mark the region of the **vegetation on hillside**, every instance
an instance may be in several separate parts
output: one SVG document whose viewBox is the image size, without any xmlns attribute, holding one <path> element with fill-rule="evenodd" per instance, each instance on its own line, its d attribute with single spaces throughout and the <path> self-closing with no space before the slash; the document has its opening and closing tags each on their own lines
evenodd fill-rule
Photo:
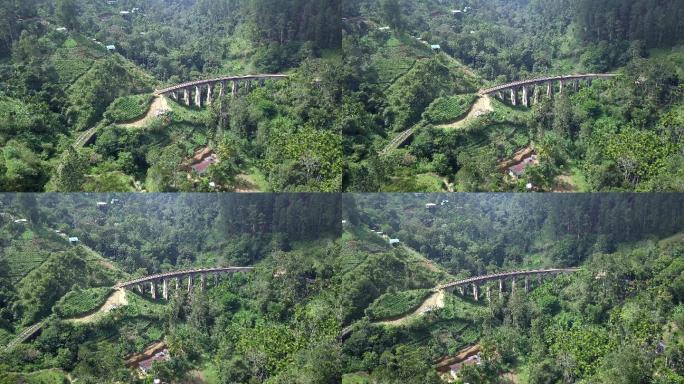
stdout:
<svg viewBox="0 0 684 384">
<path fill-rule="evenodd" d="M 580 191 L 681 191 L 681 135 L 675 132 L 683 101 L 682 82 L 681 24 L 676 21 L 682 10 L 676 1 L 654 2 L 611 1 L 594 8 L 590 3 L 560 0 L 527 2 L 482 0 L 476 2 L 448 4 L 440 1 L 366 0 L 344 6 L 343 40 L 344 62 L 346 70 L 344 108 L 355 115 L 343 127 L 346 162 L 342 190 L 363 192 L 382 191 L 433 191 L 433 184 L 416 181 L 428 173 L 445 180 L 439 188 L 463 191 Z M 582 86 L 578 93 L 568 89 L 551 99 L 543 97 L 533 108 L 515 107 L 489 99 L 493 109 L 476 110 L 474 121 L 464 121 L 457 130 L 443 131 L 439 125 L 456 122 L 471 105 L 470 94 L 481 88 L 534 77 L 603 72 L 620 73 L 616 79 Z M 520 177 L 510 178 L 502 164 L 529 147 L 537 153 L 539 164 L 528 168 Z M 400 132 L 412 128 L 413 134 L 399 150 L 382 151 Z M 390 56 L 396 64 L 387 66 Z"/>
</svg>

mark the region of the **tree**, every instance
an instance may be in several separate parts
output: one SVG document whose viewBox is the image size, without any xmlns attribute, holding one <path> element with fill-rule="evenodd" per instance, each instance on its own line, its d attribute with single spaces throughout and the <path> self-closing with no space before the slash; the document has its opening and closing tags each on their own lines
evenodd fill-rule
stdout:
<svg viewBox="0 0 684 384">
<path fill-rule="evenodd" d="M 399 31 L 403 31 L 405 28 L 405 23 L 402 14 L 400 0 L 382 0 L 381 7 L 384 19 L 392 29 Z"/>
<path fill-rule="evenodd" d="M 85 179 L 85 173 L 87 169 L 87 158 L 78 152 L 74 147 L 70 146 L 63 154 L 61 159 L 57 167 L 53 182 L 54 183 L 53 187 L 55 192 L 80 192 Z"/>
<path fill-rule="evenodd" d="M 78 30 L 80 25 L 79 24 L 78 15 L 79 17 L 79 6 L 76 0 L 57 0 L 56 7 L 56 14 L 62 24 L 67 28 L 73 30 Z"/>
</svg>

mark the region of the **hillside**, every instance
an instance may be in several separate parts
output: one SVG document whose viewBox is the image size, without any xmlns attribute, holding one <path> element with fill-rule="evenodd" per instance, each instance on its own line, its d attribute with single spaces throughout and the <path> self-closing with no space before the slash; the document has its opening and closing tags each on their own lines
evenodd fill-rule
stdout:
<svg viewBox="0 0 684 384">
<path fill-rule="evenodd" d="M 598 383 L 681 382 L 684 372 L 678 362 L 684 343 L 681 320 L 684 274 L 681 222 L 661 225 L 659 213 L 640 214 L 628 206 L 632 203 L 678 211 L 682 209 L 681 202 L 648 196 L 556 196 L 545 199 L 522 196 L 489 195 L 395 195 L 356 195 L 345 203 L 347 226 L 343 239 L 343 253 L 365 251 L 370 259 L 374 253 L 389 246 L 374 231 L 380 231 L 420 250 L 425 259 L 453 273 L 442 276 L 440 283 L 502 271 L 534 270 L 571 264 L 580 267 L 576 272 L 542 278 L 518 279 L 516 289 L 508 278 L 501 292 L 497 280 L 479 285 L 481 295 L 477 301 L 469 284 L 462 295 L 458 290 L 437 290 L 443 301 L 423 298 L 422 312 L 414 312 L 417 286 L 395 285 L 373 300 L 357 302 L 367 315 L 355 323 L 345 337 L 342 350 L 349 360 L 343 371 L 343 383 L 455 382 L 502 383 L 560 383 L 568 379 Z M 569 227 L 557 214 L 569 201 L 583 222 L 580 227 L 591 227 L 590 234 L 567 238 L 561 233 Z M 621 217 L 623 237 L 612 229 L 611 219 Z M 393 268 L 385 267 L 386 273 L 362 275 L 391 279 Z M 425 208 L 425 201 L 443 201 L 450 200 L 431 209 Z M 391 252 L 401 256 L 404 246 L 400 246 Z M 560 254 L 552 243 L 563 243 Z M 638 224 L 639 231 L 629 229 L 631 223 Z M 603 208 L 612 211 L 610 216 L 602 215 Z M 497 252 L 509 253 L 498 260 Z M 378 313 L 394 317 L 379 319 Z M 591 250 L 586 246 L 595 241 Z"/>
<path fill-rule="evenodd" d="M 590 5 L 564 1 L 534 2 L 498 1 L 456 2 L 384 0 L 356 2 L 344 7 L 344 40 L 345 64 L 350 74 L 345 81 L 345 108 L 356 116 L 344 125 L 344 151 L 348 159 L 343 179 L 343 190 L 354 192 L 538 191 L 573 192 L 606 191 L 680 191 L 681 136 L 677 133 L 682 108 L 681 83 L 681 38 L 661 35 L 681 30 L 679 23 L 661 14 L 654 16 L 654 9 L 681 15 L 682 9 L 671 0 L 657 6 L 648 2 L 617 1 L 589 16 Z M 547 82 L 486 94 L 477 91 L 517 81 L 582 74 L 618 74 L 611 80 Z M 661 20 L 624 17 L 640 9 Z"/>
<path fill-rule="evenodd" d="M 327 195 L 84 195 L 0 195 L 0 243 L 2 254 L 0 258 L 0 357 L 0 382 L 55 380 L 146 382 L 133 361 L 153 345 L 165 345 L 174 359 L 154 367 L 154 376 L 171 379 L 195 375 L 217 375 L 239 381 L 257 375 L 280 377 L 285 381 L 293 374 L 302 374 L 310 349 L 328 350 L 339 332 L 328 287 L 335 255 L 334 241 L 339 231 L 337 196 Z M 134 287 L 113 289 L 116 284 L 152 274 L 231 265 L 255 267 L 254 271 L 222 275 L 215 285 L 212 275 L 205 281 L 196 276 L 194 290 L 176 289 L 171 282 L 171 297 L 151 297 L 148 284 L 143 293 Z M 13 341 L 35 325 L 39 328 L 25 340 Z M 336 374 L 333 366 L 330 372 L 310 371 L 311 376 Z M 263 355 L 252 366 L 242 362 Z M 33 255 L 30 265 L 21 255 Z M 234 361 L 228 367 L 216 361 Z M 78 237 L 78 242 L 70 244 L 70 237 Z M 302 214 L 302 207 L 307 207 L 308 216 Z"/>
<path fill-rule="evenodd" d="M 298 1 L 274 8 L 268 0 L 201 2 L 172 1 L 116 2 L 73 0 L 54 2 L 35 0 L 3 4 L 0 14 L 5 25 L 0 59 L 0 117 L 7 123 L 0 126 L 0 143 L 5 151 L 0 158 L 0 191 L 174 192 L 185 191 L 339 191 L 341 155 L 334 117 L 328 113 L 340 98 L 336 72 L 339 65 L 339 21 L 334 4 Z M 289 75 L 288 81 L 248 84 L 227 82 L 240 88 L 234 91 L 214 89 L 213 104 L 206 88 L 187 87 L 193 94 L 191 105 L 152 93 L 157 89 L 202 79 L 281 73 Z M 280 10 L 277 16 L 303 14 L 302 22 L 284 32 L 274 12 Z M 210 156 L 214 160 L 207 168 L 195 167 Z M 201 106 L 196 105 L 196 91 L 202 92 Z"/>
</svg>

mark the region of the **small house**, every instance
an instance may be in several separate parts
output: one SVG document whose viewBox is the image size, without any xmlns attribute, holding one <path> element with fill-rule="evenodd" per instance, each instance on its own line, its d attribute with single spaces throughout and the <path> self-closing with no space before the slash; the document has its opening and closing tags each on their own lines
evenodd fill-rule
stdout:
<svg viewBox="0 0 684 384">
<path fill-rule="evenodd" d="M 537 155 L 532 155 L 519 163 L 509 167 L 509 174 L 512 178 L 517 179 L 522 176 L 526 169 L 530 166 L 537 163 Z"/>
<path fill-rule="evenodd" d="M 108 205 L 108 203 L 106 202 L 97 202 L 97 207 L 100 208 L 106 208 Z"/>
<path fill-rule="evenodd" d="M 66 32 L 67 30 L 68 29 L 64 27 L 63 27 L 56 28 L 56 31 L 61 32 Z"/>
<path fill-rule="evenodd" d="M 388 26 L 384 27 L 379 27 L 378 30 L 384 32 L 386 32 L 390 31 L 390 27 Z"/>
<path fill-rule="evenodd" d="M 459 10 L 452 10 L 451 13 L 453 17 L 459 18 L 463 15 L 463 11 Z"/>
<path fill-rule="evenodd" d="M 79 239 L 76 237 L 69 237 L 68 240 L 70 244 L 75 244 L 79 242 Z"/>
<path fill-rule="evenodd" d="M 107 45 L 106 48 L 108 51 L 114 51 L 116 50 L 116 46 L 114 45 Z"/>
<path fill-rule="evenodd" d="M 116 5 L 118 2 L 118 0 L 108 0 L 106 1 L 108 5 Z"/>
<path fill-rule="evenodd" d="M 438 44 L 432 44 L 430 47 L 432 51 L 433 51 L 437 52 L 441 50 L 441 46 Z"/>
<path fill-rule="evenodd" d="M 437 204 L 433 203 L 428 203 L 425 205 L 426 209 L 433 209 L 437 207 Z"/>
<path fill-rule="evenodd" d="M 22 224 L 26 223 L 29 221 L 26 219 L 17 219 L 13 221 L 15 222 L 13 223 Z"/>
<path fill-rule="evenodd" d="M 126 17 L 130 15 L 130 12 L 128 11 L 121 11 L 119 12 L 120 16 L 125 17 Z"/>
<path fill-rule="evenodd" d="M 396 239 L 389 239 L 389 245 L 392 246 L 396 245 L 400 243 L 400 240 L 395 238 Z"/>
<path fill-rule="evenodd" d="M 120 203 L 120 200 L 115 198 L 111 199 L 110 203 L 111 205 L 115 205 Z"/>
</svg>

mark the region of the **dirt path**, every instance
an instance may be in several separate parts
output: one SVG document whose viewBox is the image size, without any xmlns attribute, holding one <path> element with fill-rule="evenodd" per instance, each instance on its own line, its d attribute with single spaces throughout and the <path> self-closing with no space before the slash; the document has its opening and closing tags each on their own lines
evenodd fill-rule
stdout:
<svg viewBox="0 0 684 384">
<path fill-rule="evenodd" d="M 124 124 L 115 124 L 125 128 L 139 128 L 143 127 L 147 125 L 152 121 L 158 118 L 158 114 L 167 111 L 171 109 L 168 104 L 167 100 L 164 96 L 158 95 L 153 101 L 145 117 L 133 122 Z"/>
<path fill-rule="evenodd" d="M 119 289 L 109 296 L 109 297 L 101 307 L 95 312 L 91 314 L 85 316 L 69 319 L 68 320 L 80 324 L 93 322 L 98 319 L 101 315 L 110 312 L 112 309 L 129 304 L 125 296 L 126 294 L 125 289 Z"/>
<path fill-rule="evenodd" d="M 462 119 L 450 124 L 437 126 L 440 128 L 449 129 L 458 129 L 464 127 L 468 123 L 474 119 L 487 114 L 493 111 L 493 108 L 491 104 L 491 99 L 487 96 L 481 96 L 475 103 L 471 108 L 468 114 Z"/>
<path fill-rule="evenodd" d="M 427 312 L 444 307 L 444 298 L 445 294 L 443 290 L 439 290 L 438 292 L 434 293 L 423 302 L 420 307 L 413 312 L 404 316 L 404 317 L 398 319 L 378 322 L 377 324 L 396 326 L 402 325 L 411 319 L 415 317 L 420 316 Z"/>
</svg>

